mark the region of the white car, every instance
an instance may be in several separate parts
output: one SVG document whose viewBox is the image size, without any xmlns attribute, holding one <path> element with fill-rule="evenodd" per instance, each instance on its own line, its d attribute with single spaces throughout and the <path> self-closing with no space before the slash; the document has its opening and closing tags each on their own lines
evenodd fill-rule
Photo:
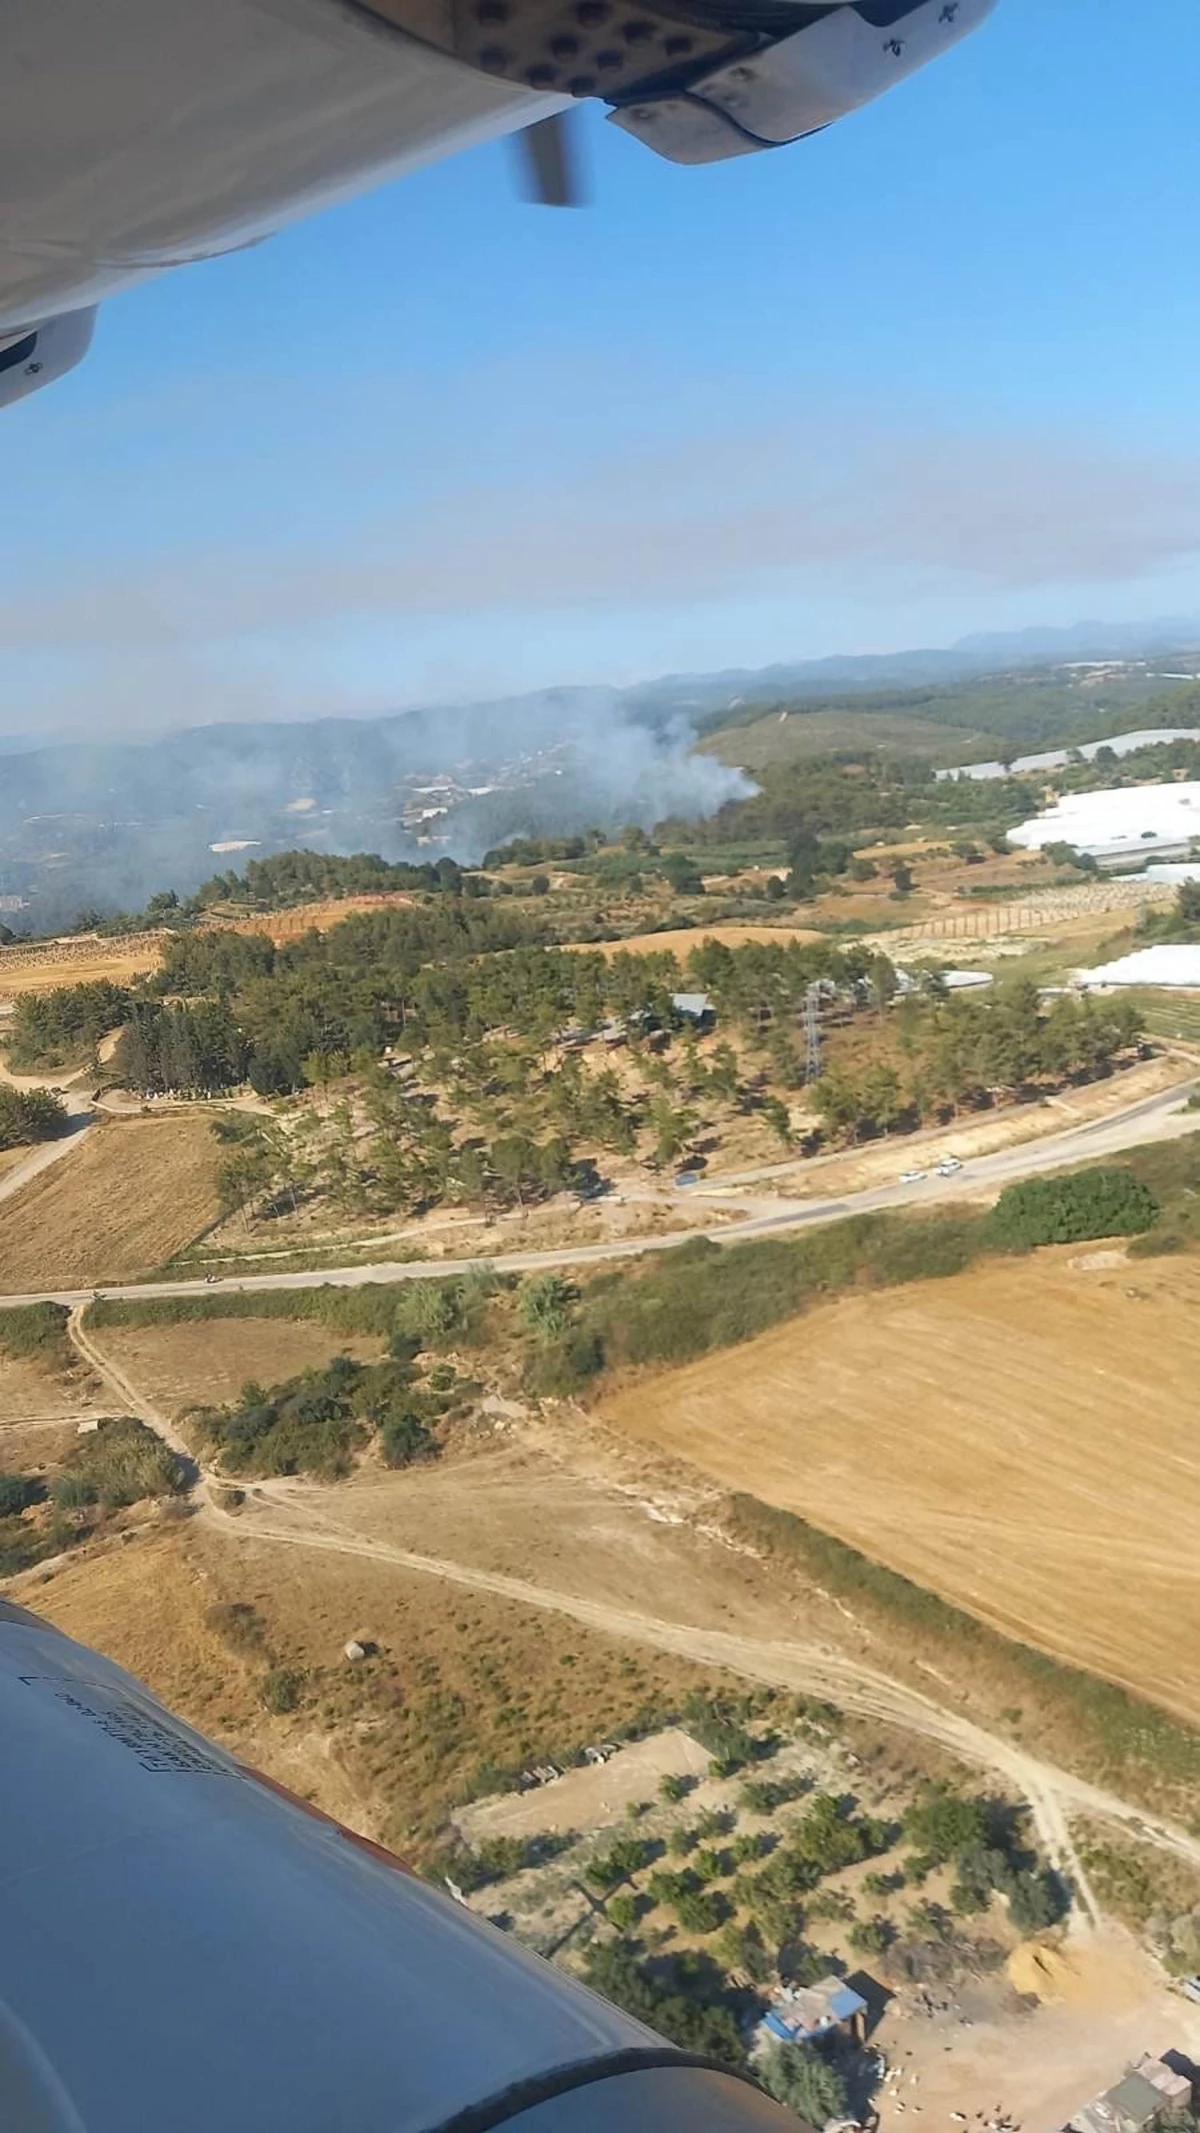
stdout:
<svg viewBox="0 0 1200 2133">
<path fill-rule="evenodd" d="M 901 1174 L 899 1182 L 906 1184 L 912 1184 L 926 1180 L 928 1172 L 918 1169 L 910 1169 Z"/>
<path fill-rule="evenodd" d="M 948 1177 L 961 1171 L 963 1166 L 960 1160 L 948 1156 L 936 1165 L 936 1174 L 941 1177 Z"/>
</svg>

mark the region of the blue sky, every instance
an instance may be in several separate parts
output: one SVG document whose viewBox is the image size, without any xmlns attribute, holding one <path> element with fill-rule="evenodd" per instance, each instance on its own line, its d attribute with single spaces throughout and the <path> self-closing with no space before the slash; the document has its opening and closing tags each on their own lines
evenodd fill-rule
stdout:
<svg viewBox="0 0 1200 2133">
<path fill-rule="evenodd" d="M 262 248 L 170 277 L 109 305 L 84 368 L 2 418 L 0 728 L 98 725 L 140 732 L 213 718 L 354 712 L 531 687 L 950 640 L 967 629 L 1200 611 L 1200 274 L 1193 237 L 1200 187 L 1191 0 L 1162 0 L 1143 18 L 1124 0 L 1003 0 L 981 34 L 885 100 L 808 143 L 697 172 L 665 164 L 589 112 L 585 126 L 593 203 L 587 214 L 538 211 L 519 202 L 506 146 L 478 151 L 292 230 Z"/>
</svg>

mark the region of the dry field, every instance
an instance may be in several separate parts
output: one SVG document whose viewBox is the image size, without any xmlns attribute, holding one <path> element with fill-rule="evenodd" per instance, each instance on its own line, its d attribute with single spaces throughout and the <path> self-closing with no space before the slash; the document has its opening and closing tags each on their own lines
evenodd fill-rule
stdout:
<svg viewBox="0 0 1200 2133">
<path fill-rule="evenodd" d="M 0 949 L 0 999 L 13 999 L 20 995 L 48 991 L 60 986 L 103 981 L 124 984 L 158 969 L 167 937 L 166 933 L 151 932 L 120 940 L 89 937 L 35 944 L 27 948 Z"/>
<path fill-rule="evenodd" d="M 204 930 L 232 931 L 242 934 L 265 934 L 277 945 L 296 940 L 311 931 L 326 932 L 358 913 L 413 906 L 414 898 L 402 892 L 382 892 L 309 902 L 283 911 L 258 913 L 250 916 L 213 917 Z"/>
<path fill-rule="evenodd" d="M 359 1361 L 377 1361 L 386 1350 L 382 1339 L 341 1334 L 314 1322 L 248 1318 L 133 1328 L 104 1328 L 103 1351 L 152 1404 L 174 1418 L 193 1405 L 223 1403 L 235 1399 L 249 1379 L 269 1386 L 305 1369 L 325 1367 L 336 1354 L 347 1353 Z"/>
<path fill-rule="evenodd" d="M 595 942 L 562 944 L 579 952 L 599 953 L 610 959 L 620 953 L 639 955 L 672 953 L 682 960 L 702 944 L 715 941 L 729 948 L 736 948 L 752 944 L 782 946 L 793 940 L 808 944 L 823 937 L 813 929 L 787 925 L 725 924 L 718 923 L 631 936 L 623 939 Z"/>
<path fill-rule="evenodd" d="M 138 1277 L 152 1272 L 197 1235 L 218 1213 L 214 1176 L 216 1150 L 206 1117 L 169 1116 L 102 1123 L 63 1161 L 42 1173 L 6 1203 L 0 1223 L 0 1291 L 14 1294 Z"/>
<path fill-rule="evenodd" d="M 87 1415 L 108 1413 L 112 1404 L 83 1368 L 64 1377 L 35 1360 L 0 1357 L 0 1472 L 29 1472 L 55 1462 L 74 1438 L 78 1421 Z"/>
<path fill-rule="evenodd" d="M 647 1705 L 676 1705 L 692 1688 L 713 1684 L 707 1672 L 500 1598 L 448 1589 L 434 1579 L 351 1558 L 297 1551 L 185 1526 L 85 1562 L 70 1563 L 48 1579 L 28 1575 L 13 1596 L 138 1674 L 171 1708 L 257 1766 L 361 1830 L 403 1848 L 431 1841 L 483 1763 L 520 1764 L 535 1754 L 562 1761 L 581 1744 L 627 1725 Z M 265 1640 L 261 1655 L 230 1652 L 209 1615 L 213 1605 L 234 1602 L 257 1608 Z M 271 1716 L 261 1704 L 267 1662 L 305 1673 L 301 1708 L 286 1717 Z M 341 1647 L 353 1635 L 379 1645 L 378 1656 L 362 1668 L 346 1668 Z"/>
<path fill-rule="evenodd" d="M 775 710 L 744 726 L 724 729 L 699 742 L 698 752 L 752 771 L 782 762 L 793 763 L 828 751 L 890 749 L 903 756 L 923 756 L 939 762 L 960 747 L 968 750 L 986 737 L 973 731 L 954 732 L 931 720 L 848 707 L 846 711 L 791 711 L 782 717 Z"/>
<path fill-rule="evenodd" d="M 1193 1566 L 1200 1535 L 1200 1460 L 1195 1389 L 1200 1380 L 1200 1267 L 1194 1262 L 1129 1262 L 1064 1250 L 1014 1264 L 992 1263 L 949 1281 L 846 1297 L 745 1345 L 619 1394 L 607 1404 L 607 1419 L 633 1436 L 685 1459 L 717 1482 L 792 1511 L 967 1608 L 1000 1630 L 1125 1684 L 1194 1721 L 1200 1720 L 1200 1585 Z"/>
</svg>

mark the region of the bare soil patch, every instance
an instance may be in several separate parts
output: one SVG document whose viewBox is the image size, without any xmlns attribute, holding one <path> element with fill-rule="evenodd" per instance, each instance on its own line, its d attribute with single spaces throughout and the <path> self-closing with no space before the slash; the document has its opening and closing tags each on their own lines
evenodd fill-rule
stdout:
<svg viewBox="0 0 1200 2133">
<path fill-rule="evenodd" d="M 912 1994 L 902 1993 L 889 2007 L 872 2041 L 903 2071 L 896 2087 L 877 2096 L 883 2133 L 903 2133 L 914 2110 L 945 2126 L 952 2111 L 964 2113 L 971 2127 L 1000 2113 L 1029 2128 L 1064 2126 L 1077 2110 L 1116 2083 L 1135 2059 L 1174 2048 L 1195 2051 L 1200 2038 L 1200 2012 L 1170 1992 L 1156 1967 L 1116 1928 L 1063 1949 L 1050 1944 L 1025 1944 L 1009 1959 L 1008 1984 L 1021 1994 L 1033 1995 L 1022 2014 L 1001 2006 L 995 1987 L 982 1995 L 955 1993 L 958 2006 L 930 2020 L 914 2010 Z"/>
<path fill-rule="evenodd" d="M 778 926 L 718 923 L 631 936 L 627 938 L 591 943 L 564 943 L 580 952 L 599 953 L 610 959 L 621 952 L 637 955 L 670 953 L 682 959 L 706 942 L 717 942 L 732 949 L 750 944 L 783 946 L 792 941 L 811 943 L 824 937 L 816 930 L 791 925 Z"/>
<path fill-rule="evenodd" d="M 111 1411 L 111 1400 L 106 1400 L 103 1389 L 82 1369 L 63 1377 L 32 1360 L 0 1358 L 0 1472 L 35 1472 L 60 1460 L 74 1438 L 79 1421 Z"/>
<path fill-rule="evenodd" d="M 1200 1533 L 1200 1449 L 1195 1428 L 1195 1386 L 1200 1380 L 1200 1266 L 1187 1261 L 1090 1272 L 1072 1269 L 1067 1249 L 1015 1264 L 991 1263 L 947 1282 L 845 1297 L 752 1342 L 619 1395 L 607 1404 L 606 1417 L 631 1435 L 687 1459 L 713 1479 L 798 1514 L 975 1613 L 998 1629 L 1146 1694 L 1193 1722 L 1200 1718 L 1200 1590 L 1193 1564 Z"/>
<path fill-rule="evenodd" d="M 0 1232 L 0 1289 L 13 1293 L 139 1277 L 154 1271 L 212 1222 L 218 1211 L 215 1178 L 216 1149 L 206 1117 L 172 1116 L 101 1123 L 69 1158 L 38 1175 L 6 1205 Z"/>
<path fill-rule="evenodd" d="M 649 1739 L 622 1748 L 604 1764 L 568 1770 L 556 1781 L 532 1791 L 486 1799 L 459 1810 L 453 1820 L 463 1836 L 472 1846 L 495 1836 L 517 1836 L 599 1830 L 625 1820 L 629 1804 L 656 1801 L 661 1780 L 667 1774 L 701 1779 L 708 1773 L 709 1754 L 680 1729 L 671 1726 Z"/>
</svg>

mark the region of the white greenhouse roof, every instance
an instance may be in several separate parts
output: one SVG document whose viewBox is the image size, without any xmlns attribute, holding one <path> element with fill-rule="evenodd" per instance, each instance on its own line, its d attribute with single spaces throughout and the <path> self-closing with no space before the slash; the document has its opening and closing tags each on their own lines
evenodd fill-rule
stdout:
<svg viewBox="0 0 1200 2133">
<path fill-rule="evenodd" d="M 1200 989 L 1200 944 L 1188 945 L 1162 944 L 1136 951 L 1109 964 L 1078 974 L 1081 983 L 1088 987 L 1109 985 L 1118 986 L 1140 985 Z"/>
<path fill-rule="evenodd" d="M 1077 751 L 1086 760 L 1093 760 L 1101 748 L 1107 748 L 1120 757 L 1146 747 L 1181 741 L 1200 741 L 1200 728 L 1152 728 L 1125 732 L 1100 741 L 1083 744 Z M 1016 756 L 1010 765 L 1013 772 L 1020 773 L 1056 768 L 1066 764 L 1075 750 L 1065 746 L 1061 748 Z M 996 780 L 1009 775 L 1005 764 L 997 759 L 985 762 L 940 769 L 935 773 L 938 779 Z"/>
<path fill-rule="evenodd" d="M 1157 846 L 1186 844 L 1193 837 L 1200 839 L 1200 782 L 1184 781 L 1064 795 L 1054 806 L 1009 832 L 1011 844 L 1034 850 L 1060 840 L 1081 850 L 1110 853 L 1127 850 L 1132 857 L 1143 851 L 1149 856 Z"/>
</svg>

